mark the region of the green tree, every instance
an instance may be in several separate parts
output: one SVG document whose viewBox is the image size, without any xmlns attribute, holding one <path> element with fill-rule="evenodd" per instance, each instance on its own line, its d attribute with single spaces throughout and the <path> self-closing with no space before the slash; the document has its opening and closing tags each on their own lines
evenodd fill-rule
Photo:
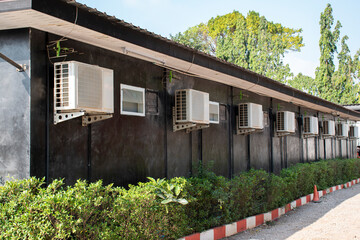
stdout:
<svg viewBox="0 0 360 240">
<path fill-rule="evenodd" d="M 208 35 L 208 27 L 204 24 L 202 23 L 198 25 L 193 27 L 188 28 L 184 33 L 179 33 L 174 36 L 171 36 L 172 39 L 177 41 L 178 42 L 187 46 L 189 46 L 197 50 L 210 54 L 213 52 L 215 52 L 215 48 L 212 44 L 210 37 Z"/>
<path fill-rule="evenodd" d="M 249 12 L 245 18 L 238 10 L 231 13 L 210 19 L 206 24 L 202 23 L 194 27 L 190 28 L 183 33 L 179 33 L 171 37 L 173 40 L 220 58 L 245 68 L 279 81 L 284 82 L 292 76 L 288 65 L 284 65 L 283 60 L 284 53 L 289 50 L 298 52 L 303 45 L 303 39 L 300 35 L 302 29 L 293 29 L 285 27 L 280 24 L 269 21 L 264 17 L 253 11 Z"/>
<path fill-rule="evenodd" d="M 354 77 L 359 73 L 355 73 L 356 69 L 356 62 L 354 62 L 350 54 L 350 51 L 346 42 L 348 40 L 348 36 L 346 34 L 341 41 L 341 50 L 338 55 L 338 59 L 339 63 L 337 71 L 334 73 L 332 81 L 334 82 L 335 88 L 334 95 L 335 101 L 341 104 L 350 104 L 357 103 L 359 99 L 359 84 L 354 81 L 353 77 Z"/>
<path fill-rule="evenodd" d="M 314 80 L 312 77 L 304 75 L 301 73 L 299 73 L 299 74 L 289 81 L 288 80 L 288 85 L 295 88 L 313 95 L 317 95 L 317 88 Z"/>
<path fill-rule="evenodd" d="M 338 20 L 333 31 L 332 27 L 334 23 L 334 19 L 332 14 L 333 10 L 330 4 L 328 4 L 320 17 L 320 33 L 321 35 L 319 43 L 320 51 L 320 65 L 316 70 L 316 76 L 315 80 L 317 88 L 317 92 L 318 96 L 330 101 L 342 104 L 351 104 L 359 102 L 359 92 L 360 88 L 359 83 L 359 78 L 360 60 L 359 62 L 360 49 L 352 59 L 347 43 L 348 37 L 346 34 L 341 40 L 341 51 L 337 54 L 338 66 L 337 70 L 335 69 L 334 58 L 335 53 L 337 53 L 337 44 L 340 38 L 340 32 L 341 24 Z"/>
<path fill-rule="evenodd" d="M 332 81 L 332 77 L 335 71 L 335 65 L 333 59 L 334 59 L 334 55 L 337 50 L 336 45 L 339 39 L 341 25 L 338 20 L 334 29 L 332 32 L 332 27 L 334 23 L 334 19 L 332 13 L 332 8 L 330 4 L 327 4 L 327 6 L 323 12 L 320 17 L 320 34 L 321 34 L 319 42 L 320 52 L 320 66 L 316 69 L 315 78 L 319 96 L 327 100 L 332 101 L 336 99 L 335 87 L 335 83 Z"/>
<path fill-rule="evenodd" d="M 353 61 L 353 67 L 354 65 L 353 70 L 353 75 L 356 79 L 360 80 L 360 48 L 355 55 Z M 359 101 L 360 103 L 360 100 Z"/>
</svg>

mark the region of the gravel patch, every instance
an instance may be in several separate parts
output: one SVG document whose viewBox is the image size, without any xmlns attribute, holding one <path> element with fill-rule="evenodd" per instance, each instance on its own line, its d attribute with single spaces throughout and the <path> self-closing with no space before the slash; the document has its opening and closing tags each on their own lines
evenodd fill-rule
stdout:
<svg viewBox="0 0 360 240">
<path fill-rule="evenodd" d="M 321 203 L 309 203 L 305 205 L 294 209 L 276 220 L 253 229 L 248 230 L 233 236 L 223 239 L 234 240 L 246 239 L 261 240 L 278 240 L 282 239 L 297 240 L 301 239 L 312 240 L 319 240 L 360 239 L 360 183 L 349 188 L 336 191 L 326 195 L 320 198 Z"/>
</svg>

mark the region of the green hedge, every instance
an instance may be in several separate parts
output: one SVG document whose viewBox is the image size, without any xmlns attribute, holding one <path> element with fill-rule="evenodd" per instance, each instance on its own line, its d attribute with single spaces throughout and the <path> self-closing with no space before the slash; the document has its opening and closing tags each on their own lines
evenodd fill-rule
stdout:
<svg viewBox="0 0 360 240">
<path fill-rule="evenodd" d="M 157 180 L 151 179 L 146 183 L 140 183 L 136 186 L 130 186 L 126 189 L 109 185 L 104 187 L 101 181 L 89 184 L 84 181 L 80 180 L 73 186 L 65 187 L 62 180 L 55 180 L 48 187 L 44 187 L 44 180 L 33 178 L 25 180 L 7 182 L 0 190 L 0 239 L 158 239 L 176 239 L 182 236 L 239 220 L 243 218 L 272 210 L 305 195 L 312 193 L 314 184 L 323 189 L 355 179 L 360 177 L 360 160 L 355 159 L 347 160 L 330 160 L 296 165 L 287 169 L 283 169 L 279 175 L 270 174 L 261 170 L 252 170 L 240 174 L 230 180 L 203 169 L 198 172 L 196 177 L 186 178 L 176 178 L 169 180 Z"/>
</svg>

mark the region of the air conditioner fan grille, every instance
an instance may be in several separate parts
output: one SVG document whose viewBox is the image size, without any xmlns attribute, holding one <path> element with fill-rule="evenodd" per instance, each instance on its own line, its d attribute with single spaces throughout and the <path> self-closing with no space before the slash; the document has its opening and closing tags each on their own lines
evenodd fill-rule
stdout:
<svg viewBox="0 0 360 240">
<path fill-rule="evenodd" d="M 339 136 L 343 136 L 343 131 L 342 124 L 338 124 L 337 127 L 338 125 L 337 130 L 337 135 Z"/>
<path fill-rule="evenodd" d="M 354 126 L 350 126 L 349 133 L 349 137 L 354 137 L 355 135 L 355 130 Z"/>
<path fill-rule="evenodd" d="M 306 133 L 310 133 L 311 129 L 310 131 L 310 119 L 311 118 L 307 117 L 305 118 L 304 119 L 304 132 Z"/>
<path fill-rule="evenodd" d="M 329 134 L 329 123 L 330 122 L 327 121 L 323 122 L 323 134 Z"/>
<path fill-rule="evenodd" d="M 240 105 L 239 106 L 239 126 L 242 127 L 247 127 L 249 126 L 248 111 L 248 105 L 246 104 L 242 104 Z"/>
<path fill-rule="evenodd" d="M 177 91 L 176 94 L 176 101 L 175 105 L 176 111 L 176 120 L 181 121 L 186 120 L 187 118 L 187 106 L 186 95 L 186 91 Z"/>
<path fill-rule="evenodd" d="M 56 107 L 68 107 L 69 105 L 69 65 L 67 64 L 57 64 L 59 65 L 55 65 L 55 70 L 54 68 L 55 74 L 55 84 L 54 88 L 55 94 L 55 101 Z"/>
<path fill-rule="evenodd" d="M 284 119 L 285 115 L 284 117 L 284 112 L 277 112 L 277 130 L 280 131 L 284 131 L 285 129 L 285 124 Z"/>
</svg>

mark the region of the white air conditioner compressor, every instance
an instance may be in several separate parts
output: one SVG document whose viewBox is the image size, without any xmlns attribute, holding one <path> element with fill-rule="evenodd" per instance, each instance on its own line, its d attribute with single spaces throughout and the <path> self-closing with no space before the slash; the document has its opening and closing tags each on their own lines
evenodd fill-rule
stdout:
<svg viewBox="0 0 360 240">
<path fill-rule="evenodd" d="M 276 115 L 276 132 L 282 134 L 287 134 L 294 133 L 295 131 L 295 113 L 287 111 L 278 111 Z"/>
<path fill-rule="evenodd" d="M 306 135 L 318 135 L 318 118 L 313 116 L 307 116 L 303 118 L 304 122 L 304 129 L 303 134 Z"/>
<path fill-rule="evenodd" d="M 264 123 L 262 105 L 253 103 L 242 103 L 238 105 L 238 114 L 239 112 L 238 119 L 238 128 L 241 129 L 255 129 L 260 130 L 264 128 Z"/>
<path fill-rule="evenodd" d="M 191 89 L 183 89 L 175 91 L 175 115 L 176 123 L 187 123 L 206 124 L 210 124 L 209 117 L 209 94 L 207 93 Z"/>
<path fill-rule="evenodd" d="M 88 115 L 109 114 L 114 113 L 114 83 L 113 70 L 74 61 L 54 63 L 54 107 L 55 115 L 59 114 L 54 121 L 55 124 L 82 115 Z"/>
<path fill-rule="evenodd" d="M 356 126 L 350 126 L 349 131 L 349 138 L 354 139 L 358 139 L 359 137 L 359 128 Z"/>
<path fill-rule="evenodd" d="M 346 123 L 338 123 L 337 126 L 337 131 L 336 136 L 340 138 L 347 138 L 349 133 L 349 125 Z"/>
<path fill-rule="evenodd" d="M 322 135 L 325 137 L 331 137 L 335 136 L 335 122 L 332 120 L 326 120 L 322 121 Z"/>
</svg>

